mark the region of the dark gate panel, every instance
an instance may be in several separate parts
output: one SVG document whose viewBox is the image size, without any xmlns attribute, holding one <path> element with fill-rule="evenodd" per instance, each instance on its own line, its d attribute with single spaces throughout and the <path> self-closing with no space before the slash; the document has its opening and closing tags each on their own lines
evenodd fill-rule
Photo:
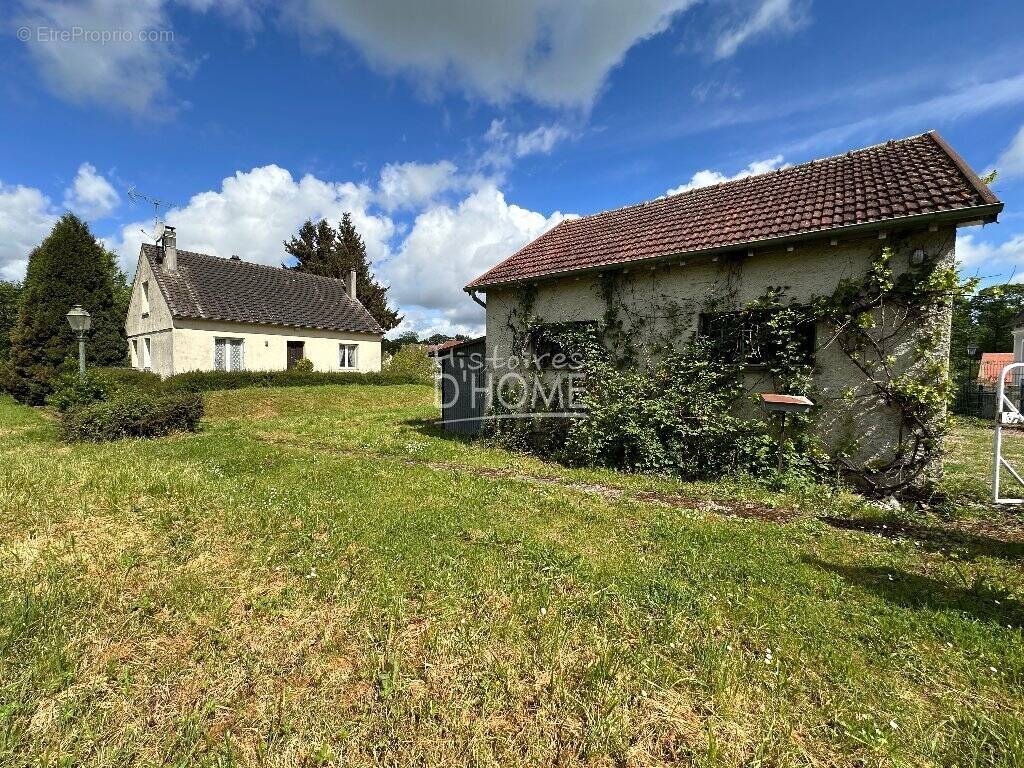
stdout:
<svg viewBox="0 0 1024 768">
<path fill-rule="evenodd" d="M 487 391 L 487 381 L 485 361 L 485 339 L 477 339 L 447 351 L 440 357 L 441 369 L 441 383 L 442 420 L 445 431 L 464 434 L 475 434 L 479 432 L 486 409 Z"/>
</svg>

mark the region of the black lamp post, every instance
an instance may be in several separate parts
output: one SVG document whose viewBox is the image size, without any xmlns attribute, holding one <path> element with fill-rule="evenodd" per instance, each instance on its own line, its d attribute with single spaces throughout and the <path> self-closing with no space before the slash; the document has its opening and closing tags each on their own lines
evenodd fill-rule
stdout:
<svg viewBox="0 0 1024 768">
<path fill-rule="evenodd" d="M 966 346 L 966 350 L 970 361 L 969 372 L 970 381 L 974 384 L 979 384 L 978 379 L 980 371 L 980 363 L 976 369 L 975 364 L 975 360 L 978 350 L 978 344 L 971 340 Z"/>
<path fill-rule="evenodd" d="M 79 344 L 79 373 L 81 378 L 85 378 L 85 335 L 90 330 L 91 324 L 91 315 L 79 305 L 75 305 L 67 314 L 67 318 L 70 326 L 76 334 Z"/>
</svg>

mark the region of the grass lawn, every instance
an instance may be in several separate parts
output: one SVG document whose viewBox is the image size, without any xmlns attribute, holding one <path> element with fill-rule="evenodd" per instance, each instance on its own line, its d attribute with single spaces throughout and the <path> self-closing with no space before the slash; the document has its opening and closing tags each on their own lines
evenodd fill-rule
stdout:
<svg viewBox="0 0 1024 768">
<path fill-rule="evenodd" d="M 654 765 L 1024 765 L 1024 525 L 1011 518 L 897 521 L 851 496 L 824 491 L 770 493 L 749 482 L 701 484 L 574 470 L 444 437 L 431 426 L 432 392 L 427 387 L 344 387 L 214 392 L 203 432 L 159 441 L 62 446 L 47 412 L 0 402 L 0 765 Z M 986 480 L 990 432 L 983 423 L 957 422 L 949 473 L 967 485 Z M 1024 456 L 1024 437 L 1008 441 Z"/>
</svg>

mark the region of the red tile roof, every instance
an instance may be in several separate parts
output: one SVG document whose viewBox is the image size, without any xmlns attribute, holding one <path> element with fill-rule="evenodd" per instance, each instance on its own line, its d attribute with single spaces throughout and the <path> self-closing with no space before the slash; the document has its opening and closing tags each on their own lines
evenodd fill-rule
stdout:
<svg viewBox="0 0 1024 768">
<path fill-rule="evenodd" d="M 1014 352 L 984 352 L 981 357 L 977 379 L 980 382 L 994 383 L 997 381 L 1000 371 L 1007 365 L 1014 362 Z M 1005 378 L 1008 383 L 1011 381 L 1012 374 L 1007 374 Z"/>
<path fill-rule="evenodd" d="M 951 213 L 954 218 L 994 220 L 1003 205 L 939 134 L 931 132 L 828 158 L 577 219 L 567 219 L 467 285 L 466 290 L 655 258 L 734 248 L 858 225 L 878 224 L 924 214 Z"/>
</svg>

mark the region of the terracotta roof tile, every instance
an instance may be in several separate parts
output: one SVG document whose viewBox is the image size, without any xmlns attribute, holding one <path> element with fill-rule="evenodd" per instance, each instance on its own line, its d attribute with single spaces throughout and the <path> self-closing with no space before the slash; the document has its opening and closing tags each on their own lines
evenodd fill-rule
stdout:
<svg viewBox="0 0 1024 768">
<path fill-rule="evenodd" d="M 748 178 L 707 187 L 582 218 L 564 221 L 470 283 L 470 289 L 653 258 L 756 243 L 774 238 L 828 231 L 837 227 L 886 221 L 904 216 L 960 210 L 1001 203 L 939 135 L 932 132 Z"/>
<path fill-rule="evenodd" d="M 380 334 L 383 330 L 361 304 L 349 297 L 344 281 L 285 269 L 260 265 L 234 258 L 229 259 L 183 250 L 177 250 L 177 271 L 165 270 L 162 263 L 162 248 L 144 243 L 142 250 L 170 307 L 173 317 L 287 326 L 292 327 Z"/>
</svg>

